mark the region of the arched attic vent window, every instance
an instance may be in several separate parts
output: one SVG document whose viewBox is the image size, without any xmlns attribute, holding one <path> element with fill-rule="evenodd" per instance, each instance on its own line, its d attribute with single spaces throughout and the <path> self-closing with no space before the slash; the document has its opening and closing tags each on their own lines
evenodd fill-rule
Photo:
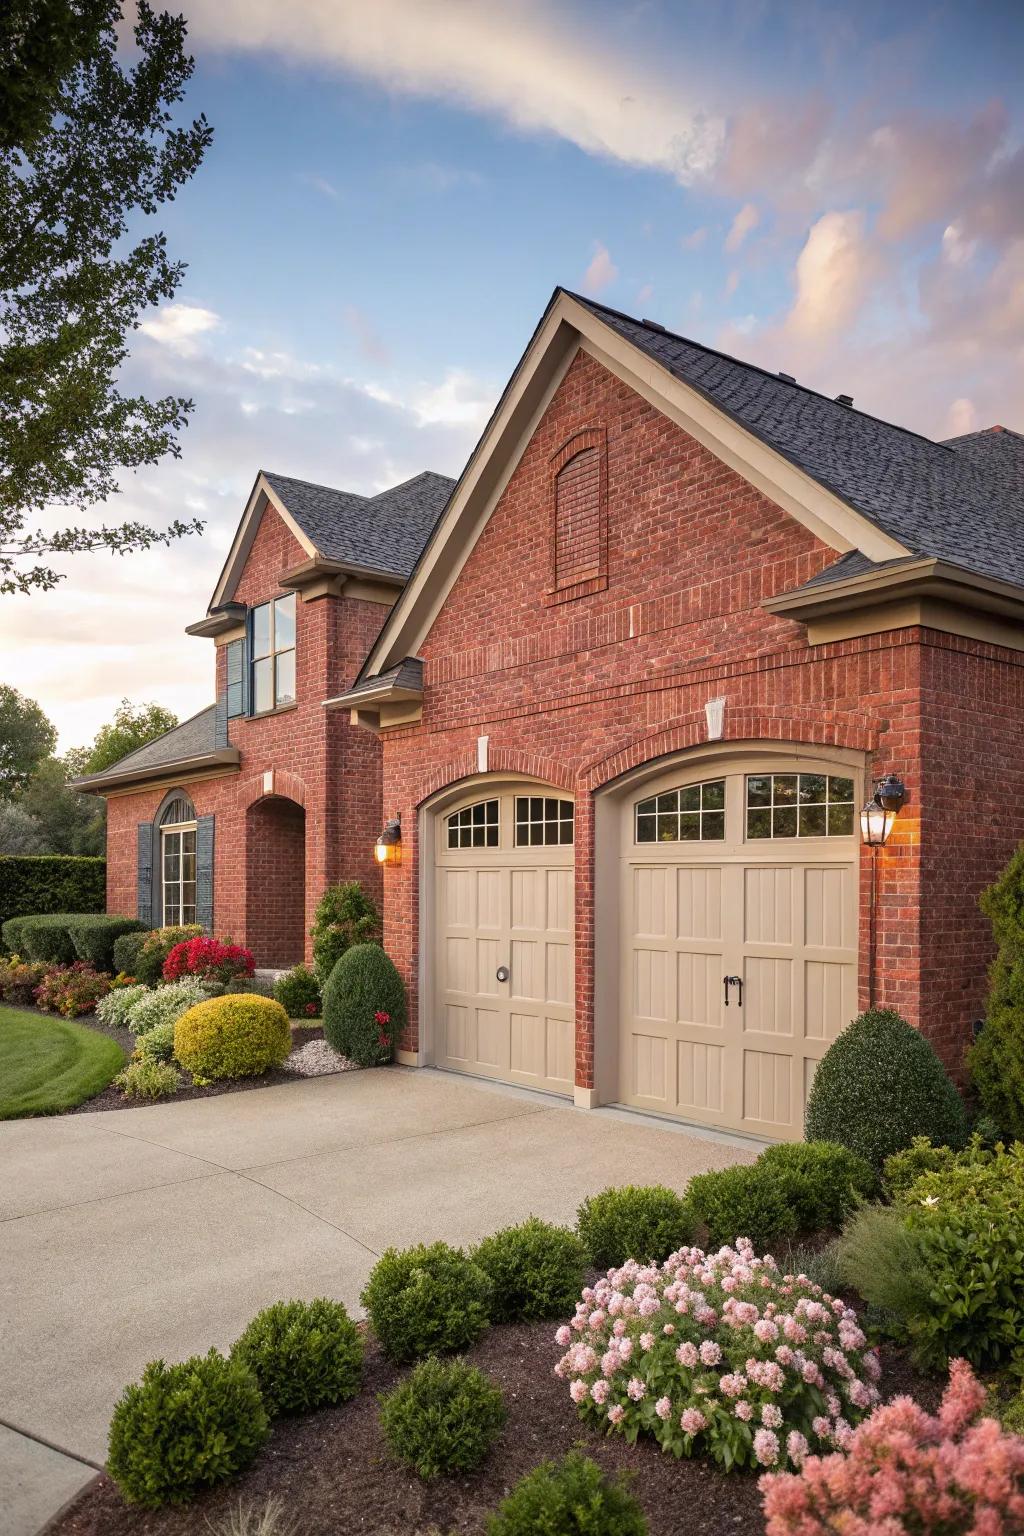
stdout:
<svg viewBox="0 0 1024 1536">
<path fill-rule="evenodd" d="M 161 816 L 160 823 L 163 828 L 178 824 L 193 822 L 197 819 L 194 807 L 188 796 L 178 795 L 168 803 Z"/>
<path fill-rule="evenodd" d="M 553 481 L 552 548 L 553 584 L 548 593 L 549 601 L 561 602 L 603 589 L 607 585 L 606 468 L 605 434 L 603 429 L 588 429 L 573 435 L 552 460 Z"/>
</svg>

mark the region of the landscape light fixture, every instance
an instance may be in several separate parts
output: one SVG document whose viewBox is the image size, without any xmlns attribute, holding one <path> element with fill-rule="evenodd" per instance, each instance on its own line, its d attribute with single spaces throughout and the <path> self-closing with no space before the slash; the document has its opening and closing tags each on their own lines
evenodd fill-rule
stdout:
<svg viewBox="0 0 1024 1536">
<path fill-rule="evenodd" d="M 877 782 L 873 798 L 866 803 L 861 812 L 861 833 L 864 844 L 870 847 L 882 847 L 887 842 L 897 813 L 906 801 L 906 789 L 902 780 L 895 774 L 889 773 Z"/>
<path fill-rule="evenodd" d="M 374 849 L 376 861 L 383 865 L 397 865 L 401 863 L 401 826 L 400 817 L 396 816 L 388 821 L 376 841 Z"/>
</svg>

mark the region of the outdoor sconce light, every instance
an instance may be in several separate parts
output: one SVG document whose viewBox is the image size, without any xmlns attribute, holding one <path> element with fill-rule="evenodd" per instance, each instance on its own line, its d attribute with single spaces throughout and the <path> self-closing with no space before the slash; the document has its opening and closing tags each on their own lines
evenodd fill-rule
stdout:
<svg viewBox="0 0 1024 1536">
<path fill-rule="evenodd" d="M 871 847 L 884 846 L 889 837 L 896 814 L 906 801 L 906 789 L 902 780 L 895 774 L 890 773 L 877 782 L 873 798 L 861 810 L 861 831 L 864 844 Z"/>
<path fill-rule="evenodd" d="M 375 843 L 375 858 L 378 863 L 384 865 L 397 865 L 401 863 L 401 830 L 400 817 L 396 817 L 387 821 L 386 825 Z"/>
</svg>

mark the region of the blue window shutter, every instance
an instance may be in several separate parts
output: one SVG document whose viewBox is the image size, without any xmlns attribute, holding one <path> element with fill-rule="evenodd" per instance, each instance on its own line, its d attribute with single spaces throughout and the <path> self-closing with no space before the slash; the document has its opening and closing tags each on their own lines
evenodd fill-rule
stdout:
<svg viewBox="0 0 1024 1536">
<path fill-rule="evenodd" d="M 212 933 L 214 915 L 213 908 L 214 886 L 214 815 L 197 816 L 196 853 L 196 921 Z"/>
<path fill-rule="evenodd" d="M 153 879 L 153 860 L 154 828 L 151 822 L 137 824 L 137 913 L 138 919 L 152 926 L 154 922 Z"/>
<path fill-rule="evenodd" d="M 219 749 L 229 746 L 228 733 L 228 710 L 227 693 L 222 691 L 217 694 L 215 705 L 215 746 Z"/>
<path fill-rule="evenodd" d="M 228 720 L 245 713 L 244 691 L 245 642 L 241 639 L 230 642 L 226 647 L 226 714 Z"/>
</svg>

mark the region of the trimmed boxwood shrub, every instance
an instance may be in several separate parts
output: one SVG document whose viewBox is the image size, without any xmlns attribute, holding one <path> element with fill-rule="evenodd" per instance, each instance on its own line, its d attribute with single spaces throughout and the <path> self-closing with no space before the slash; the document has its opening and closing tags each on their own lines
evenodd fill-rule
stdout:
<svg viewBox="0 0 1024 1536">
<path fill-rule="evenodd" d="M 35 915 L 16 920 L 14 925 L 20 944 L 20 952 L 30 959 L 53 965 L 71 965 L 79 959 L 71 932 L 72 924 L 85 914 L 62 914 Z"/>
<path fill-rule="evenodd" d="M 501 1230 L 484 1239 L 472 1253 L 471 1258 L 490 1278 L 493 1288 L 490 1319 L 494 1322 L 528 1321 L 561 1316 L 571 1311 L 581 1291 L 587 1255 L 581 1240 L 571 1229 L 550 1224 L 532 1215 L 524 1223 Z"/>
<path fill-rule="evenodd" d="M 695 1216 L 707 1227 L 707 1243 L 713 1248 L 748 1236 L 758 1253 L 771 1248 L 781 1239 L 839 1227 L 860 1201 L 877 1191 L 877 1179 L 870 1165 L 847 1148 L 833 1142 L 784 1143 L 767 1148 L 753 1165 L 739 1165 L 693 1177 L 687 1190 L 687 1200 Z"/>
<path fill-rule="evenodd" d="M 575 1451 L 557 1462 L 545 1462 L 519 1481 L 488 1521 L 487 1536 L 580 1536 L 647 1536 L 648 1526 L 640 1507 L 621 1481 L 608 1478 L 593 1460 Z"/>
<path fill-rule="evenodd" d="M 354 880 L 328 886 L 318 902 L 311 931 L 315 975 L 321 988 L 325 987 L 339 959 L 350 947 L 378 939 L 381 927 L 379 911 L 375 903 L 363 890 L 359 882 Z"/>
<path fill-rule="evenodd" d="M 113 951 L 115 942 L 125 934 L 147 933 L 147 926 L 136 919 L 117 915 L 98 915 L 78 919 L 68 926 L 77 957 L 91 964 L 95 969 L 113 973 L 115 969 Z"/>
<path fill-rule="evenodd" d="M 323 992 L 323 1026 L 325 1038 L 340 1053 L 361 1066 L 375 1066 L 390 1060 L 395 1040 L 404 1028 L 406 1020 L 405 990 L 398 971 L 383 949 L 377 944 L 360 944 L 348 949 L 336 963 Z"/>
<path fill-rule="evenodd" d="M 292 1019 L 319 1018 L 321 1013 L 321 991 L 315 976 L 305 965 L 300 964 L 283 976 L 278 978 L 274 984 L 273 995 Z"/>
<path fill-rule="evenodd" d="M 178 1019 L 175 1026 L 174 1055 L 198 1082 L 257 1075 L 281 1064 L 290 1053 L 292 1042 L 288 1017 L 280 1004 L 270 999 L 247 994 L 231 994 L 197 1003 Z"/>
<path fill-rule="evenodd" d="M 460 1359 L 444 1361 L 432 1356 L 418 1364 L 405 1381 L 381 1399 L 380 1424 L 392 1451 L 424 1480 L 471 1471 L 484 1460 L 504 1424 L 506 1412 L 502 1394 L 483 1372 Z"/>
<path fill-rule="evenodd" d="M 488 1326 L 493 1286 L 485 1272 L 461 1251 L 442 1242 L 400 1250 L 390 1248 L 378 1259 L 360 1298 L 383 1350 L 393 1360 L 406 1363 L 426 1354 L 453 1352 L 470 1346 Z"/>
<path fill-rule="evenodd" d="M 858 1016 L 834 1041 L 818 1065 L 807 1104 L 805 1130 L 807 1141 L 822 1140 L 842 1143 L 880 1171 L 886 1157 L 910 1145 L 915 1136 L 926 1136 L 935 1142 L 961 1148 L 967 1141 L 967 1123 L 963 1103 L 930 1043 L 894 1010 L 872 1009 Z"/>
<path fill-rule="evenodd" d="M 112 963 L 115 974 L 122 974 L 139 979 L 138 974 L 139 959 L 144 944 L 152 930 L 144 928 L 138 932 L 127 932 L 115 939 L 112 949 Z"/>
<path fill-rule="evenodd" d="M 227 1359 L 214 1350 L 168 1367 L 161 1359 L 147 1364 L 140 1382 L 127 1387 L 114 1410 L 110 1428 L 107 1470 L 126 1500 L 152 1509 L 168 1503 L 186 1503 L 202 1489 L 231 1477 L 250 1464 L 269 1435 L 269 1421 L 255 1377 L 240 1360 Z"/>
<path fill-rule="evenodd" d="M 1020 845 L 997 880 L 980 896 L 980 907 L 990 920 L 998 951 L 991 973 L 991 983 L 984 1027 L 967 1054 L 967 1065 L 985 1111 L 1007 1139 L 1024 1140 L 1024 954 L 1024 844 Z"/>
<path fill-rule="evenodd" d="M 642 1262 L 662 1262 L 669 1254 L 690 1241 L 694 1230 L 693 1216 L 685 1201 L 673 1191 L 663 1186 L 633 1186 L 612 1187 L 584 1200 L 577 1211 L 577 1229 L 593 1264 L 602 1269 L 619 1266 L 631 1257 Z"/>
<path fill-rule="evenodd" d="M 102 913 L 106 903 L 106 860 L 101 857 L 0 855 L 0 920 L 4 944 L 9 952 L 21 953 L 19 946 L 7 937 L 7 921 L 23 916 L 65 912 Z"/>
<path fill-rule="evenodd" d="M 267 1412 L 272 1416 L 302 1413 L 349 1399 L 360 1390 L 364 1348 L 362 1335 L 342 1304 L 324 1297 L 308 1302 L 297 1300 L 275 1303 L 256 1314 L 230 1352 L 249 1367 L 258 1381 Z"/>
</svg>

